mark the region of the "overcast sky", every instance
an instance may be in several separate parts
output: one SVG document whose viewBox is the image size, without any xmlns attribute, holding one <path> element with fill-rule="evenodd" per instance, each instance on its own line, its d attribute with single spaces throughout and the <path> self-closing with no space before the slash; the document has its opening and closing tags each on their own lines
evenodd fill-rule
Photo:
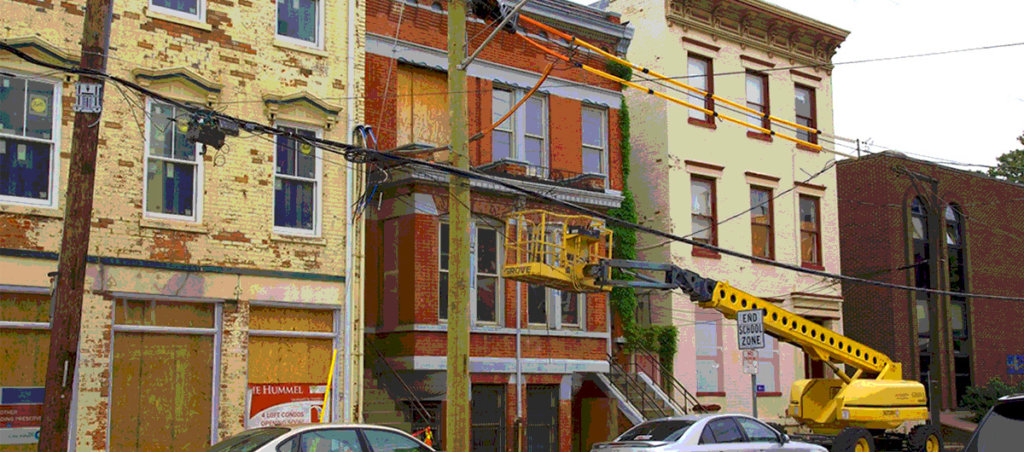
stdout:
<svg viewBox="0 0 1024 452">
<path fill-rule="evenodd" d="M 891 149 L 947 160 L 993 165 L 999 154 L 1022 147 L 1016 138 L 1024 132 L 1024 45 L 1005 48 L 909 59 L 837 66 L 833 73 L 835 128 L 837 136 L 874 141 L 876 151 Z M 1017 0 L 978 0 L 970 2 L 945 0 L 770 0 L 776 5 L 852 32 L 832 60 L 838 62 L 907 55 L 1019 42 L 1024 42 L 1024 2 Z"/>
</svg>

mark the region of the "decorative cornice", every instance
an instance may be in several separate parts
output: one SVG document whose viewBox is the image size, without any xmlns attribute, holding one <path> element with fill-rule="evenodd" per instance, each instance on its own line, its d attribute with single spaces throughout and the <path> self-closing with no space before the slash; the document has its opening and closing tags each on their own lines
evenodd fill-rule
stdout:
<svg viewBox="0 0 1024 452">
<path fill-rule="evenodd" d="M 294 120 L 316 124 L 318 126 L 328 128 L 336 122 L 338 116 L 341 111 L 341 107 L 329 103 L 307 92 L 303 91 L 287 95 L 265 94 L 263 98 L 267 115 L 272 118 L 277 118 L 282 111 L 286 109 L 303 111 L 302 115 L 292 116 L 284 119 Z"/>
<path fill-rule="evenodd" d="M 136 68 L 131 71 L 132 75 L 140 85 L 148 87 L 154 85 L 164 83 L 178 83 L 190 86 L 192 91 L 203 93 L 206 101 L 211 102 L 216 101 L 221 92 L 223 85 L 205 78 L 188 69 L 183 67 L 162 69 L 156 70 L 145 68 Z M 171 97 L 181 97 L 172 95 Z"/>
<path fill-rule="evenodd" d="M 830 71 L 832 58 L 840 45 L 848 35 L 848 31 L 817 21 L 759 0 L 666 0 L 666 17 L 670 22 L 682 26 L 684 30 L 693 29 L 735 42 L 741 45 L 762 51 L 769 55 L 787 58 L 802 64 L 823 65 Z"/>
<path fill-rule="evenodd" d="M 721 48 L 717 46 L 700 41 L 696 39 L 690 37 L 684 36 L 680 39 L 685 43 L 691 44 L 709 50 L 713 52 L 718 52 Z"/>
<path fill-rule="evenodd" d="M 51 63 L 62 65 L 79 65 L 79 56 L 65 51 L 36 36 L 29 36 L 5 40 L 5 43 L 26 53 L 32 54 L 37 57 Z"/>
</svg>

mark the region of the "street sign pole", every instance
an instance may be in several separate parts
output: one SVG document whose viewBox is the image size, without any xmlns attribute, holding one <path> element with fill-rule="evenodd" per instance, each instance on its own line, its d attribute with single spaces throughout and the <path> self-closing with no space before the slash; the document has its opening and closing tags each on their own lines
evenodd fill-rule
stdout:
<svg viewBox="0 0 1024 452">
<path fill-rule="evenodd" d="M 743 352 L 743 372 L 751 375 L 752 407 L 752 415 L 756 418 L 758 414 L 757 401 L 757 389 L 756 376 L 758 371 L 757 350 L 764 347 L 763 310 L 745 310 L 737 313 L 738 347 Z"/>
</svg>

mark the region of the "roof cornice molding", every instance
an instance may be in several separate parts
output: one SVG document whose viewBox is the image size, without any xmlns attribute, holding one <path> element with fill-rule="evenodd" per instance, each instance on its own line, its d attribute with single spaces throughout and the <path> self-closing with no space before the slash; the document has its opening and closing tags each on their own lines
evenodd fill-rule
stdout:
<svg viewBox="0 0 1024 452">
<path fill-rule="evenodd" d="M 847 31 L 758 0 L 666 0 L 666 18 L 670 23 L 709 34 L 716 39 L 724 39 L 735 42 L 743 46 L 763 51 L 769 55 L 787 58 L 797 63 L 811 65 L 824 65 L 826 70 L 832 70 L 831 60 L 838 48 L 848 35 Z"/>
</svg>

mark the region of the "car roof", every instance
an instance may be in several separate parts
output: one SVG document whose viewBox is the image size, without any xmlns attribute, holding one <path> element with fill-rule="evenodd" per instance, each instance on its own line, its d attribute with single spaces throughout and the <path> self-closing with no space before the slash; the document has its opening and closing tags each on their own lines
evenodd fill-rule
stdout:
<svg viewBox="0 0 1024 452">
<path fill-rule="evenodd" d="M 1013 394 L 1004 396 L 999 398 L 998 401 L 1002 402 L 1005 401 L 1009 401 L 1024 400 L 1024 393 L 1016 393 L 1018 394 Z"/>
<path fill-rule="evenodd" d="M 305 424 L 283 425 L 273 426 L 271 427 L 287 428 L 296 431 L 313 429 L 318 428 L 368 428 L 386 430 L 401 433 L 410 437 L 409 433 L 403 431 L 392 427 L 373 424 L 336 423 L 307 423 Z"/>
</svg>

